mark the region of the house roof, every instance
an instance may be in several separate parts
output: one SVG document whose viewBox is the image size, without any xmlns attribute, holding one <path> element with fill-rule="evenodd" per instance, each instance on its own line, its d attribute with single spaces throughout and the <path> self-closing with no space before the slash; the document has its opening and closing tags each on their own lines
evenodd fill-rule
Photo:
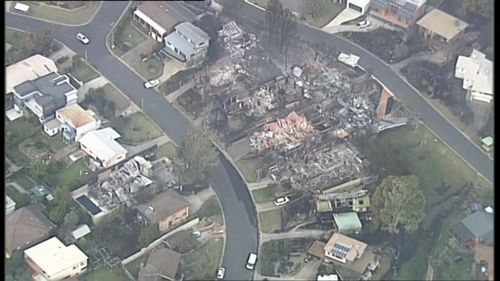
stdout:
<svg viewBox="0 0 500 281">
<path fill-rule="evenodd" d="M 333 210 L 332 207 L 332 205 L 330 201 L 316 201 L 316 208 L 318 212 L 328 212 Z"/>
<path fill-rule="evenodd" d="M 358 240 L 354 239 L 342 234 L 338 233 L 334 233 L 326 244 L 324 248 L 325 253 L 329 253 L 333 251 L 336 244 L 338 244 L 349 248 L 346 255 L 345 259 L 351 262 L 361 257 L 367 248 L 367 244 Z"/>
<path fill-rule="evenodd" d="M 323 242 L 316 240 L 312 243 L 312 244 L 306 252 L 314 256 L 318 257 L 322 259 L 324 256 L 324 248 L 326 244 Z"/>
<path fill-rule="evenodd" d="M 346 213 L 334 213 L 333 216 L 334 219 L 339 231 L 340 232 L 344 231 L 357 230 L 362 228 L 362 224 L 356 212 L 348 212 Z"/>
<path fill-rule="evenodd" d="M 39 205 L 28 205 L 30 206 L 23 207 L 15 211 L 6 217 L 5 234 L 5 248 L 9 253 L 17 249 L 23 249 L 48 237 L 50 233 L 56 226 L 51 222 L 41 213 Z"/>
<path fill-rule="evenodd" d="M 181 210 L 189 205 L 188 203 L 180 194 L 173 190 L 168 191 L 164 192 L 157 195 L 150 201 L 148 203 L 139 205 L 136 208 L 153 223 L 157 223 L 169 216 Z"/>
<path fill-rule="evenodd" d="M 469 89 L 483 93 L 493 95 L 493 64 L 491 60 L 488 60 L 484 54 L 474 49 L 469 57 L 461 56 L 458 57 L 456 65 L 456 68 L 460 69 L 460 73 L 463 73 L 463 88 Z"/>
<path fill-rule="evenodd" d="M 133 14 L 135 14 L 143 19 L 154 28 L 159 31 L 163 34 L 172 30 L 175 25 L 183 21 L 190 20 L 190 18 L 183 14 L 179 13 L 176 9 L 172 9 L 166 1 L 143 1 L 143 3 L 137 7 Z"/>
<path fill-rule="evenodd" d="M 63 270 L 81 262 L 87 261 L 88 257 L 74 244 L 66 246 L 56 237 L 53 237 L 28 249 L 23 252 L 28 257 L 41 269 L 48 275 L 51 276 L 55 275 Z"/>
<path fill-rule="evenodd" d="M 182 22 L 175 27 L 176 30 L 191 40 L 196 47 L 199 44 L 210 40 L 210 38 L 208 34 L 204 31 L 190 22 Z"/>
<path fill-rule="evenodd" d="M 62 108 L 56 111 L 56 114 L 59 115 L 74 128 L 76 129 L 92 122 L 96 122 L 96 119 L 87 111 L 77 104 L 75 104 Z"/>
<path fill-rule="evenodd" d="M 139 281 L 150 281 L 163 280 L 160 277 L 166 278 L 170 280 L 174 280 L 180 263 L 181 255 L 174 251 L 167 248 L 162 248 L 152 251 L 148 256 L 146 265 L 141 268 L 139 274 Z"/>
<path fill-rule="evenodd" d="M 466 241 L 489 234 L 489 233 L 493 232 L 494 226 L 493 215 L 482 211 L 477 211 L 461 220 L 453 229 L 455 235 L 459 237 L 462 241 Z"/>
<path fill-rule="evenodd" d="M 94 154 L 100 159 L 106 161 L 110 159 L 119 154 L 127 153 L 127 150 L 115 140 L 122 136 L 112 128 L 108 127 L 103 129 L 89 132 L 82 137 L 79 141 L 83 145 L 93 151 Z"/>
<path fill-rule="evenodd" d="M 30 81 L 48 74 L 52 72 L 57 72 L 57 67 L 54 61 L 39 54 L 34 55 L 16 63 L 8 66 L 6 69 L 6 93 L 13 92 L 15 86 L 19 85 L 27 81 Z"/>
<path fill-rule="evenodd" d="M 6 208 L 12 207 L 16 205 L 15 201 L 11 199 L 7 194 L 5 197 L 5 202 Z"/>
<path fill-rule="evenodd" d="M 363 208 L 369 208 L 371 203 L 370 202 L 370 198 L 368 194 L 365 194 L 364 196 L 356 198 L 353 199 L 353 207 L 354 209 Z"/>
<path fill-rule="evenodd" d="M 434 9 L 428 13 L 421 18 L 416 24 L 448 40 L 453 39 L 456 35 L 468 27 L 468 23 L 454 17 L 438 9 Z"/>
<path fill-rule="evenodd" d="M 174 46 L 187 57 L 188 57 L 196 52 L 195 51 L 194 46 L 179 34 L 176 32 L 172 32 L 165 37 L 165 41 L 169 42 Z"/>
<path fill-rule="evenodd" d="M 43 126 L 49 130 L 55 129 L 60 127 L 61 126 L 61 122 L 58 120 L 54 118 L 44 123 Z"/>
<path fill-rule="evenodd" d="M 488 146 L 492 146 L 494 142 L 492 137 L 488 136 L 490 137 L 486 137 L 481 140 L 484 145 Z"/>
</svg>

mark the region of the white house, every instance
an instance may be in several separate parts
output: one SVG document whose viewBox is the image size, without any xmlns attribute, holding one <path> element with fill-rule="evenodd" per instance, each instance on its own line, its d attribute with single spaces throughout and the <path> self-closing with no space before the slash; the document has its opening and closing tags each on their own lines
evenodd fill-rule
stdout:
<svg viewBox="0 0 500 281">
<path fill-rule="evenodd" d="M 74 244 L 66 246 L 56 237 L 53 237 L 24 251 L 25 260 L 29 267 L 34 271 L 33 276 L 33 280 L 59 281 L 69 277 L 78 276 L 86 270 L 88 261 L 88 257 Z"/>
<path fill-rule="evenodd" d="M 354 10 L 362 14 L 362 15 L 366 13 L 367 12 L 370 5 L 370 0 L 347 0 L 347 8 Z"/>
<path fill-rule="evenodd" d="M 57 67 L 54 61 L 41 55 L 37 54 L 11 65 L 6 67 L 6 94 L 12 93 L 14 91 L 14 87 L 23 83 L 27 81 L 31 81 L 48 74 L 54 72 L 58 71 Z"/>
<path fill-rule="evenodd" d="M 100 127 L 101 123 L 100 119 L 96 115 L 92 110 L 84 110 L 81 106 L 77 104 L 73 104 L 73 105 L 57 110 L 55 115 L 57 121 L 61 124 L 59 128 L 63 133 L 63 137 L 68 141 L 78 141 L 83 135 Z"/>
<path fill-rule="evenodd" d="M 175 53 L 174 56 L 188 65 L 197 65 L 201 63 L 205 57 L 207 53 L 210 38 L 208 34 L 190 22 L 182 22 L 175 27 L 175 31 L 172 32 L 165 37 L 165 46 L 168 53 L 172 54 L 172 52 L 168 52 L 168 48 Z"/>
<path fill-rule="evenodd" d="M 81 149 L 91 157 L 99 167 L 106 168 L 113 166 L 126 158 L 127 150 L 115 140 L 122 136 L 112 128 L 108 127 L 103 129 L 89 132 L 82 137 L 79 141 Z"/>
<path fill-rule="evenodd" d="M 5 215 L 8 215 L 14 212 L 16 205 L 15 201 L 13 201 L 7 194 L 6 197 L 5 201 L 6 207 L 6 211 Z"/>
<path fill-rule="evenodd" d="M 463 79 L 463 83 L 462 87 L 468 91 L 468 99 L 471 100 L 483 101 L 481 102 L 491 103 L 493 99 L 493 64 L 491 60 L 488 60 L 484 54 L 474 49 L 469 57 L 461 56 L 458 57 L 455 70 L 455 78 Z"/>
</svg>

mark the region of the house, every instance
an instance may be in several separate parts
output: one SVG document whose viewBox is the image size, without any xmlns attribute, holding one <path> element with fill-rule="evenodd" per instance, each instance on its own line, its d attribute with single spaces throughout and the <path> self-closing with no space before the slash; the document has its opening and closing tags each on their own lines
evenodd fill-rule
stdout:
<svg viewBox="0 0 500 281">
<path fill-rule="evenodd" d="M 6 207 L 5 215 L 8 215 L 14 212 L 15 211 L 16 203 L 16 202 L 11 199 L 7 194 L 5 197 L 5 209 Z"/>
<path fill-rule="evenodd" d="M 161 248 L 151 252 L 148 256 L 146 264 L 140 268 L 138 276 L 138 281 L 152 281 L 177 280 L 176 276 L 179 266 L 181 258 L 181 254 L 167 248 Z"/>
<path fill-rule="evenodd" d="M 19 250 L 23 250 L 48 238 L 57 227 L 41 213 L 41 206 L 34 204 L 24 207 L 23 207 L 6 216 L 5 231 L 5 254 L 7 258 L 11 257 L 13 252 Z"/>
<path fill-rule="evenodd" d="M 100 119 L 96 117 L 96 114 L 91 110 L 85 110 L 79 104 L 74 104 L 57 110 L 55 115 L 56 119 L 59 123 L 58 131 L 61 130 L 63 134 L 64 139 L 69 142 L 78 141 L 83 135 L 100 127 L 101 123 Z M 49 123 L 53 121 L 47 122 Z M 45 131 L 45 125 L 44 128 Z"/>
<path fill-rule="evenodd" d="M 485 243 L 493 240 L 494 236 L 494 218 L 492 213 L 481 211 L 477 211 L 462 219 L 459 223 L 453 227 L 452 232 L 455 237 L 460 243 L 472 248 L 480 242 Z"/>
<path fill-rule="evenodd" d="M 183 14 L 177 13 L 175 9 L 170 9 L 169 4 L 165 1 L 143 1 L 136 9 L 133 13 L 133 19 L 146 29 L 149 35 L 158 42 L 163 42 L 165 36 L 172 31 L 174 26 L 183 21 L 188 20 Z"/>
<path fill-rule="evenodd" d="M 87 269 L 88 257 L 74 244 L 66 246 L 56 237 L 53 237 L 24 251 L 25 262 L 33 270 L 33 280 L 37 280 L 56 281 L 80 275 L 82 273 Z"/>
<path fill-rule="evenodd" d="M 489 280 L 494 280 L 494 247 L 481 244 L 478 244 L 475 249 L 474 254 L 474 264 L 483 278 L 486 276 Z M 480 280 L 478 277 L 476 280 Z"/>
<path fill-rule="evenodd" d="M 339 233 L 359 233 L 362 229 L 362 224 L 356 212 L 349 212 L 345 213 L 334 213 L 333 215 L 334 221 L 336 228 Z"/>
<path fill-rule="evenodd" d="M 151 223 L 154 224 L 158 223 L 160 232 L 164 232 L 171 227 L 180 223 L 187 219 L 189 215 L 189 203 L 179 194 L 173 190 L 169 190 L 155 196 L 150 202 L 136 206 L 138 213 L 139 219 L 143 222 L 147 224 Z"/>
<path fill-rule="evenodd" d="M 319 258 L 322 259 L 324 258 L 324 248 L 326 244 L 323 242 L 316 240 L 315 240 L 308 249 L 307 252 L 308 254 Z"/>
<path fill-rule="evenodd" d="M 383 20 L 400 27 L 407 29 L 412 26 L 419 17 L 423 15 L 424 11 L 424 5 L 427 0 L 372 0 L 370 6 L 370 14 L 375 17 Z"/>
<path fill-rule="evenodd" d="M 14 98 L 14 108 L 19 112 L 24 112 L 28 110 L 38 117 L 41 124 L 53 117 L 56 110 L 77 103 L 77 89 L 69 83 L 69 78 L 65 75 L 60 75 L 55 72 L 53 72 L 39 78 L 21 83 L 13 88 Z"/>
<path fill-rule="evenodd" d="M 50 59 L 39 54 L 34 55 L 16 63 L 6 67 L 6 94 L 10 94 L 14 92 L 14 87 L 28 81 L 32 81 L 44 76 L 58 71 L 57 67 L 54 61 Z"/>
<path fill-rule="evenodd" d="M 175 27 L 175 31 L 172 32 L 165 37 L 165 47 L 164 49 L 167 53 L 172 55 L 180 61 L 191 67 L 191 66 L 195 67 L 201 64 L 207 53 L 210 38 L 208 34 L 190 22 L 182 22 Z"/>
<path fill-rule="evenodd" d="M 486 58 L 486 55 L 474 49 L 469 57 L 463 56 L 459 56 L 456 63 L 455 72 L 455 77 L 463 80 L 463 89 L 467 90 L 467 99 L 470 101 L 474 100 L 489 103 L 491 103 L 493 99 L 493 65 L 492 61 Z"/>
<path fill-rule="evenodd" d="M 97 166 L 101 168 L 108 168 L 124 160 L 127 155 L 127 150 L 115 140 L 122 136 L 112 128 L 108 127 L 103 129 L 91 131 L 86 134 L 78 141 L 82 150 L 87 153 Z"/>
<path fill-rule="evenodd" d="M 379 267 L 379 263 L 381 256 L 374 254 L 373 250 L 369 249 L 367 244 L 339 233 L 334 233 L 326 244 L 324 248 L 325 261 L 334 263 L 336 267 L 338 275 L 340 275 L 342 280 L 360 280 L 365 276 L 370 275 Z"/>
</svg>

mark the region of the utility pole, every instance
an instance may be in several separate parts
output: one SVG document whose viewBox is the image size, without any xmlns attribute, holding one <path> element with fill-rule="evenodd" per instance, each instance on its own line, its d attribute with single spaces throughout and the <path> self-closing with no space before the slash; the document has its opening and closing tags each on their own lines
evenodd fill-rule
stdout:
<svg viewBox="0 0 500 281">
<path fill-rule="evenodd" d="M 85 61 L 88 62 L 87 59 L 87 51 L 85 48 Z"/>
<path fill-rule="evenodd" d="M 143 99 L 141 97 L 141 110 L 143 110 Z"/>
</svg>

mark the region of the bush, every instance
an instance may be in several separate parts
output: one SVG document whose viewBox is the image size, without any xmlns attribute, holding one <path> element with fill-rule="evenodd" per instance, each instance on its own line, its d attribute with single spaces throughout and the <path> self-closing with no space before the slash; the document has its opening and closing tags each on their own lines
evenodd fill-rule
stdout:
<svg viewBox="0 0 500 281">
<path fill-rule="evenodd" d="M 64 56 L 56 60 L 56 63 L 61 64 L 67 61 L 69 58 L 68 56 Z"/>
</svg>

